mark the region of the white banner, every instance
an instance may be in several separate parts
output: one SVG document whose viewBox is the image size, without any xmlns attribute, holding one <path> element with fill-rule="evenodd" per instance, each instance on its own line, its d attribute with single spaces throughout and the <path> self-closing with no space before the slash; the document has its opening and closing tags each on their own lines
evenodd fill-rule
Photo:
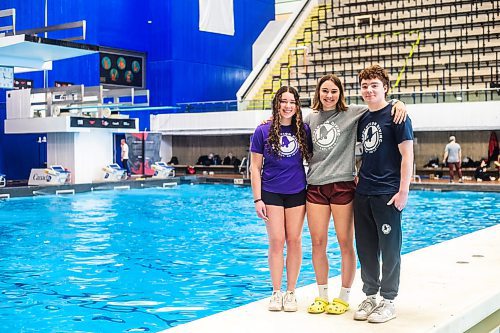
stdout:
<svg viewBox="0 0 500 333">
<path fill-rule="evenodd" d="M 235 31 L 234 26 L 233 0 L 199 0 L 199 30 L 233 36 Z"/>
</svg>

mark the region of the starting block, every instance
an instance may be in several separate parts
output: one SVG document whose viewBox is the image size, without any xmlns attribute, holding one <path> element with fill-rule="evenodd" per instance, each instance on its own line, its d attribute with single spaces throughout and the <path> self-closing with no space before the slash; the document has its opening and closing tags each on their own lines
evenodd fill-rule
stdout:
<svg viewBox="0 0 500 333">
<path fill-rule="evenodd" d="M 70 178 L 70 172 L 60 165 L 53 165 L 43 171 L 47 174 L 47 176 L 46 180 L 48 184 L 59 185 L 66 184 L 64 183 L 69 182 Z"/>
<path fill-rule="evenodd" d="M 2 174 L 0 174 L 0 187 L 5 187 L 6 185 L 6 175 Z"/>
<path fill-rule="evenodd" d="M 103 178 L 107 181 L 116 181 L 125 180 L 127 177 L 127 170 L 120 167 L 118 164 L 115 163 L 113 164 L 108 165 L 102 169 L 105 173 Z"/>
<path fill-rule="evenodd" d="M 165 162 L 155 162 L 151 167 L 154 171 L 154 175 L 151 177 L 157 179 L 162 179 L 171 177 L 175 177 L 175 168 L 166 164 Z"/>
<path fill-rule="evenodd" d="M 53 165 L 48 168 L 44 169 L 40 169 L 36 168 L 31 169 L 30 177 L 27 185 L 43 185 L 62 185 L 70 182 L 70 178 L 71 172 L 66 169 L 60 165 Z"/>
</svg>

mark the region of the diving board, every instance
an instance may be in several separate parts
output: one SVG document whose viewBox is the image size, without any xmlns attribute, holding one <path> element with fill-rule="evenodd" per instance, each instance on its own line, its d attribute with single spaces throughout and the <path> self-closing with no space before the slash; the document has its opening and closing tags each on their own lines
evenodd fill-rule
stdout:
<svg viewBox="0 0 500 333">
<path fill-rule="evenodd" d="M 16 73 L 32 70 L 48 70 L 52 69 L 52 62 L 54 61 L 93 54 L 99 52 L 99 47 L 94 45 L 84 44 L 68 41 L 40 37 L 24 34 L 0 37 L 0 65 L 5 66 L 14 67 Z"/>
</svg>

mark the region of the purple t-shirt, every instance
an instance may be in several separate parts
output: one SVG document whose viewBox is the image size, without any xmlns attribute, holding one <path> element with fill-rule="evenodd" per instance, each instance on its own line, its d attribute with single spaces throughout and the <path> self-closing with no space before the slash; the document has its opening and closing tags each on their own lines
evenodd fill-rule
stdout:
<svg viewBox="0 0 500 333">
<path fill-rule="evenodd" d="M 302 156 L 300 150 L 297 138 L 292 132 L 291 126 L 281 126 L 281 135 L 280 140 L 281 144 L 279 156 L 270 151 L 268 140 L 271 123 L 269 122 L 257 127 L 252 138 L 251 147 L 251 152 L 262 154 L 264 158 L 262 176 L 262 189 L 268 192 L 284 194 L 296 194 L 306 189 L 306 179 Z M 310 128 L 304 123 L 308 144 L 310 141 Z"/>
</svg>

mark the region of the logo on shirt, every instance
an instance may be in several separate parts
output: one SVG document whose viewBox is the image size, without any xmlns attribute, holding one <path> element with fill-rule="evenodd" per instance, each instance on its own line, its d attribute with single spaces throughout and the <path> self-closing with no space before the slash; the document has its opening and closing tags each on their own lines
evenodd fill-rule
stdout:
<svg viewBox="0 0 500 333">
<path fill-rule="evenodd" d="M 367 125 L 366 125 L 362 133 L 362 142 L 365 153 L 374 153 L 380 145 L 383 140 L 382 131 L 378 123 L 376 122 L 371 122 Z"/>
<path fill-rule="evenodd" d="M 381 229 L 384 234 L 386 235 L 390 233 L 391 231 L 391 226 L 388 224 L 383 224 Z"/>
<path fill-rule="evenodd" d="M 280 140 L 280 156 L 285 157 L 290 157 L 296 154 L 298 150 L 299 149 L 297 140 L 295 136 L 290 133 L 281 133 Z"/>
<path fill-rule="evenodd" d="M 317 127 L 314 131 L 313 136 L 313 143 L 320 147 L 320 149 L 328 149 L 334 146 L 337 142 L 339 138 L 340 134 L 340 128 L 336 123 L 332 121 L 333 122 L 326 122 Z"/>
</svg>

